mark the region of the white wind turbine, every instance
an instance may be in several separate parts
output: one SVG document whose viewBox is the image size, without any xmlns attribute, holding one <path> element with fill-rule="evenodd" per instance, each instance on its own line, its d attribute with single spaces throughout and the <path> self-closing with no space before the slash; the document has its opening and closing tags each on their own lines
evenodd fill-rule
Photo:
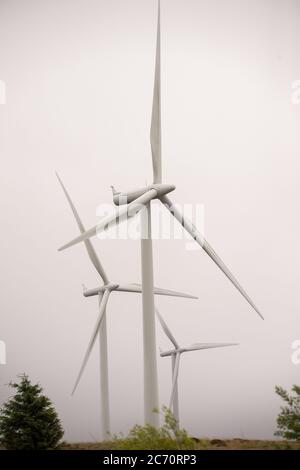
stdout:
<svg viewBox="0 0 300 470">
<path fill-rule="evenodd" d="M 142 293 L 142 286 L 138 284 L 121 284 L 111 283 L 90 240 L 85 240 L 84 243 L 89 257 L 99 275 L 103 285 L 89 290 L 84 290 L 84 297 L 99 296 L 99 313 L 95 327 L 91 338 L 77 379 L 72 394 L 74 393 L 79 382 L 97 337 L 99 334 L 100 350 L 100 378 L 101 400 L 101 427 L 103 438 L 107 437 L 110 432 L 109 384 L 108 379 L 108 361 L 107 340 L 106 307 L 110 293 L 114 291 L 121 292 Z M 59 175 L 55 173 L 67 199 L 81 233 L 85 233 L 85 229 L 77 211 Z M 154 287 L 154 294 L 197 299 L 197 297 L 178 292 Z"/>
<path fill-rule="evenodd" d="M 174 349 L 159 353 L 161 357 L 167 357 L 171 356 L 172 362 L 172 385 L 170 399 L 169 404 L 169 408 L 173 413 L 179 427 L 179 409 L 178 386 L 178 381 L 180 358 L 182 353 L 193 351 L 204 350 L 208 349 L 225 347 L 238 345 L 238 343 L 196 343 L 184 348 L 180 347 L 166 323 L 162 316 L 160 314 L 156 308 L 156 313 L 162 328 L 166 335 L 172 343 L 174 347 Z"/>
<path fill-rule="evenodd" d="M 161 94 L 160 61 L 160 3 L 159 1 L 157 35 L 155 77 L 150 138 L 152 154 L 153 174 L 153 184 L 133 191 L 125 192 L 117 192 L 113 187 L 113 200 L 116 205 L 126 205 L 119 208 L 115 215 L 110 215 L 104 218 L 96 225 L 60 248 L 62 250 L 95 236 L 115 224 L 134 216 L 141 210 L 142 229 L 141 252 L 142 276 L 143 318 L 144 352 L 144 389 L 145 411 L 145 421 L 154 425 L 158 425 L 158 414 L 152 412 L 153 408 L 158 408 L 158 389 L 156 355 L 155 322 L 153 286 L 153 269 L 151 227 L 151 200 L 158 199 L 163 204 L 214 262 L 263 320 L 260 312 L 246 292 L 231 272 L 191 221 L 185 218 L 166 195 L 176 189 L 174 185 L 162 184 L 161 157 Z"/>
</svg>

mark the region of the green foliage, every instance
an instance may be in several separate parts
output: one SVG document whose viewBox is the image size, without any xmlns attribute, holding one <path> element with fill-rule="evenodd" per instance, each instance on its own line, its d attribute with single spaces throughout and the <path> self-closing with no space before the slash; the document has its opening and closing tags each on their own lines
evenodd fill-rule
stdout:
<svg viewBox="0 0 300 470">
<path fill-rule="evenodd" d="M 114 449 L 121 450 L 185 450 L 189 449 L 193 450 L 196 446 L 194 440 L 188 435 L 187 431 L 178 428 L 176 420 L 170 410 L 165 407 L 163 408 L 164 418 L 164 424 L 161 428 L 156 428 L 150 425 L 141 426 L 137 425 L 131 430 L 127 438 L 121 439 L 116 439 Z"/>
<path fill-rule="evenodd" d="M 7 449 L 22 450 L 29 450 L 52 449 L 57 447 L 63 436 L 63 431 L 61 423 L 51 402 L 46 396 L 42 395 L 42 388 L 37 384 L 33 386 L 26 375 L 22 375 L 19 383 L 10 383 L 10 387 L 16 390 L 15 395 L 6 402 L 0 410 L 0 441 Z"/>
<path fill-rule="evenodd" d="M 292 392 L 294 392 L 294 395 L 289 395 L 288 392 L 281 387 L 277 386 L 275 387 L 276 392 L 285 402 L 286 406 L 281 407 L 281 411 L 277 419 L 277 423 L 278 429 L 274 435 L 280 436 L 286 439 L 295 440 L 300 440 L 300 387 L 295 385 L 292 388 Z"/>
</svg>

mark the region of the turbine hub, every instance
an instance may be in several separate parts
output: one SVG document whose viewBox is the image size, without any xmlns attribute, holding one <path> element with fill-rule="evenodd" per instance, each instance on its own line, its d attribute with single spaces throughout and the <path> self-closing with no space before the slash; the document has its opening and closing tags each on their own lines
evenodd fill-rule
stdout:
<svg viewBox="0 0 300 470">
<path fill-rule="evenodd" d="M 175 185 L 163 184 L 154 184 L 150 186 L 149 189 L 155 189 L 157 192 L 157 197 L 159 198 L 175 190 L 176 188 L 176 186 Z"/>
<path fill-rule="evenodd" d="M 104 290 L 109 290 L 107 291 L 111 292 L 115 290 L 119 287 L 119 285 L 114 283 L 109 283 L 104 286 Z"/>
<path fill-rule="evenodd" d="M 113 200 L 114 204 L 118 206 L 128 204 L 134 201 L 141 196 L 151 189 L 155 189 L 157 192 L 157 197 L 159 198 L 168 193 L 175 190 L 177 188 L 173 185 L 165 184 L 152 184 L 152 185 L 141 188 L 136 189 L 128 192 L 117 192 L 113 187 Z"/>
</svg>

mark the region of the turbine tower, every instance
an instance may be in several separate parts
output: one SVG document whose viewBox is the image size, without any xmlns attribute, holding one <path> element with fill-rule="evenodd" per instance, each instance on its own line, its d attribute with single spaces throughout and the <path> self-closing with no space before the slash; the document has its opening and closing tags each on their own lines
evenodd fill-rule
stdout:
<svg viewBox="0 0 300 470">
<path fill-rule="evenodd" d="M 169 404 L 169 409 L 172 410 L 174 416 L 177 422 L 179 428 L 179 408 L 178 387 L 178 383 L 179 367 L 181 354 L 186 352 L 202 350 L 214 348 L 218 348 L 238 345 L 238 343 L 196 343 L 184 348 L 180 347 L 159 311 L 156 308 L 156 313 L 163 330 L 168 338 L 173 343 L 174 349 L 160 353 L 160 357 L 167 357 L 171 356 L 172 362 L 172 386 Z"/>
<path fill-rule="evenodd" d="M 110 293 L 114 291 L 119 292 L 142 293 L 142 286 L 138 284 L 123 284 L 111 283 L 90 240 L 85 240 L 84 243 L 89 257 L 98 274 L 103 285 L 89 290 L 84 289 L 84 297 L 98 296 L 99 300 L 99 315 L 86 353 L 72 393 L 73 394 L 76 389 L 84 370 L 97 337 L 99 335 L 100 357 L 100 370 L 101 424 L 101 432 L 103 439 L 107 438 L 110 433 L 110 418 L 109 395 L 108 362 L 107 337 L 106 312 L 106 306 Z M 56 173 L 59 182 L 67 199 L 81 233 L 85 233 L 85 229 L 71 198 L 58 174 Z M 178 297 L 191 298 L 197 299 L 197 297 L 179 292 L 153 287 L 154 294 Z"/>
<path fill-rule="evenodd" d="M 157 427 L 159 426 L 159 414 L 152 411 L 159 408 L 159 397 L 156 346 L 155 313 L 153 286 L 153 253 L 151 223 L 151 200 L 145 206 L 146 210 L 142 210 L 141 219 L 142 232 L 141 235 L 141 257 L 142 279 L 143 326 L 144 369 L 144 418 L 145 422 Z M 160 184 L 162 179 L 161 172 L 161 91 L 160 64 L 161 60 L 160 55 L 160 1 L 158 7 L 157 41 L 156 50 L 156 58 L 151 127 L 150 136 L 153 166 L 153 183 Z"/>
<path fill-rule="evenodd" d="M 96 225 L 60 248 L 62 250 L 95 236 L 110 227 L 134 216 L 142 210 L 142 231 L 141 252 L 142 276 L 144 335 L 144 378 L 145 400 L 145 421 L 154 425 L 158 425 L 158 417 L 152 411 L 158 404 L 157 368 L 156 361 L 153 286 L 153 269 L 151 227 L 151 200 L 158 199 L 170 213 L 186 230 L 225 275 L 262 319 L 263 317 L 259 310 L 244 289 L 204 237 L 192 222 L 182 215 L 178 208 L 174 206 L 171 200 L 167 195 L 176 189 L 174 184 L 162 184 L 161 157 L 161 94 L 160 71 L 160 2 L 158 8 L 158 20 L 156 54 L 155 77 L 150 138 L 151 143 L 153 170 L 153 184 L 133 191 L 117 192 L 113 187 L 113 200 L 116 205 L 120 206 L 115 214 L 105 217 Z"/>
</svg>

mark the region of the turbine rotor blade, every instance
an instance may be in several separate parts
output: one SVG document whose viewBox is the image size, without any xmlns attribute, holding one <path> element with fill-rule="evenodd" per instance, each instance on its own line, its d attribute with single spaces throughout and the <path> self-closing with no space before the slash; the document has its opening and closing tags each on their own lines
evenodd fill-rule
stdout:
<svg viewBox="0 0 300 470">
<path fill-rule="evenodd" d="M 156 314 L 160 323 L 162 328 L 166 335 L 172 343 L 174 346 L 176 350 L 177 348 L 178 350 L 179 346 L 171 331 L 167 325 L 165 321 L 159 312 L 157 308 L 155 308 Z"/>
<path fill-rule="evenodd" d="M 175 207 L 167 196 L 161 197 L 161 201 L 170 212 L 181 224 L 185 229 L 202 248 L 221 270 L 237 289 L 262 319 L 264 319 L 262 315 L 256 306 L 248 295 L 230 271 L 216 253 L 203 236 L 197 229 L 192 222 L 182 216 L 178 209 Z"/>
<path fill-rule="evenodd" d="M 162 183 L 161 152 L 161 66 L 160 68 L 161 61 L 160 28 L 160 0 L 158 3 L 158 15 L 157 32 L 156 55 L 154 87 L 153 95 L 152 114 L 150 137 L 152 155 L 153 173 L 153 183 Z"/>
<path fill-rule="evenodd" d="M 169 409 L 171 410 L 173 406 L 174 398 L 175 396 L 176 386 L 178 382 L 179 365 L 180 361 L 180 353 L 177 353 L 176 355 L 174 371 L 173 376 L 172 386 L 170 400 L 169 405 Z"/>
<path fill-rule="evenodd" d="M 105 284 L 107 284 L 109 281 L 102 265 L 90 240 L 83 240 L 89 257 L 96 270 L 99 274 Z M 56 175 L 59 182 L 67 199 L 76 221 L 81 234 L 85 232 L 85 228 L 73 203 L 60 177 L 56 171 Z"/>
<path fill-rule="evenodd" d="M 74 239 L 70 242 L 60 248 L 59 248 L 58 252 L 63 250 L 97 235 L 99 233 L 114 225 L 119 223 L 126 219 L 134 216 L 147 204 L 158 195 L 156 189 L 151 189 L 145 193 L 134 201 L 129 204 L 125 207 L 119 209 L 116 214 L 110 215 L 106 217 L 97 225 L 86 231 L 80 236 Z"/>
<path fill-rule="evenodd" d="M 216 348 L 220 348 L 224 347 L 235 346 L 239 345 L 239 343 L 197 343 L 182 349 L 182 352 L 186 352 L 198 350 L 202 350 Z"/>
<path fill-rule="evenodd" d="M 93 347 L 97 337 L 97 335 L 101 327 L 102 322 L 104 318 L 107 303 L 109 298 L 110 292 L 107 288 L 103 295 L 99 295 L 99 314 L 91 338 L 89 342 L 88 347 L 83 360 L 78 376 L 73 389 L 72 394 L 73 395 L 78 385 L 83 373 L 91 353 Z"/>
<path fill-rule="evenodd" d="M 178 297 L 194 299 L 198 299 L 198 297 L 180 292 L 167 289 L 165 289 L 154 287 L 154 294 L 159 295 Z M 133 283 L 135 284 L 131 284 L 119 285 L 116 289 L 117 291 L 128 292 L 138 293 L 142 293 L 142 286 L 139 284 Z"/>
</svg>

